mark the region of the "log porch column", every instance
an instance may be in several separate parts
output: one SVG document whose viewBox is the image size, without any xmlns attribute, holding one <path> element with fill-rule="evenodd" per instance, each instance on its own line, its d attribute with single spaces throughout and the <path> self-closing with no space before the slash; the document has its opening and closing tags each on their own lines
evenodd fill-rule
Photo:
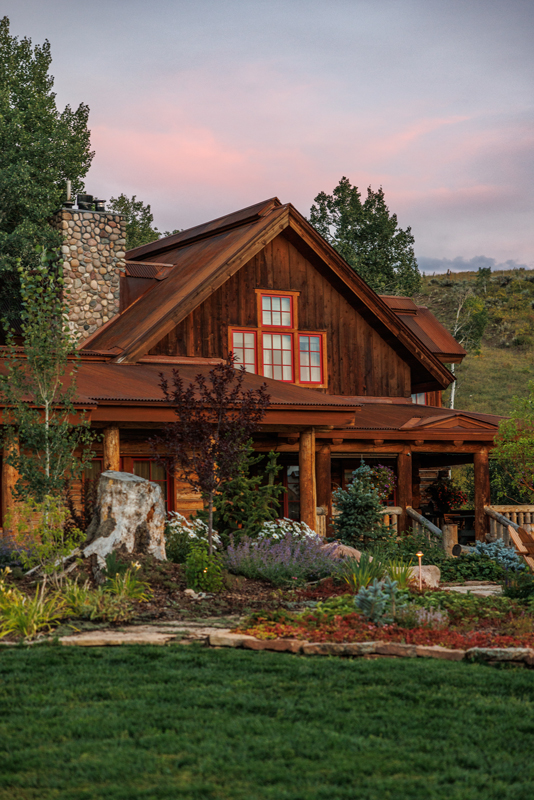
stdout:
<svg viewBox="0 0 534 800">
<path fill-rule="evenodd" d="M 3 449 L 2 472 L 1 479 L 2 483 L 1 487 L 2 495 L 2 508 L 3 518 L 2 522 L 4 529 L 4 535 L 7 533 L 6 528 L 6 519 L 8 514 L 14 511 L 16 503 L 13 493 L 14 487 L 20 475 L 15 468 L 8 464 L 6 459 L 11 451 L 10 444 L 4 443 Z M 18 441 L 13 447 L 18 453 Z"/>
<path fill-rule="evenodd" d="M 320 448 L 317 454 L 317 466 L 316 470 L 317 480 L 317 505 L 326 508 L 327 520 L 327 526 L 330 522 L 332 510 L 331 473 L 331 446 L 328 444 L 323 444 Z"/>
<path fill-rule="evenodd" d="M 299 477 L 300 499 L 300 515 L 301 521 L 305 522 L 312 530 L 316 530 L 316 514 L 317 500 L 315 470 L 315 433 L 314 428 L 309 428 L 302 431 L 299 440 Z"/>
<path fill-rule="evenodd" d="M 489 460 L 487 448 L 483 448 L 481 451 L 474 454 L 474 480 L 475 502 L 475 536 L 477 541 L 485 541 L 488 528 L 488 521 L 484 509 L 484 505 L 490 505 L 490 493 Z"/>
<path fill-rule="evenodd" d="M 412 506 L 412 457 L 410 451 L 407 449 L 397 455 L 397 473 L 398 481 L 397 485 L 398 495 L 398 504 L 403 510 L 399 518 L 399 533 L 404 533 L 409 527 L 409 519 L 405 510 L 407 506 Z"/>
<path fill-rule="evenodd" d="M 412 454 L 412 507 L 416 510 L 420 512 L 421 502 L 420 459 L 417 454 Z"/>
<path fill-rule="evenodd" d="M 118 425 L 114 425 L 104 428 L 103 451 L 103 465 L 104 471 L 111 470 L 116 471 L 120 471 L 120 434 Z"/>
</svg>

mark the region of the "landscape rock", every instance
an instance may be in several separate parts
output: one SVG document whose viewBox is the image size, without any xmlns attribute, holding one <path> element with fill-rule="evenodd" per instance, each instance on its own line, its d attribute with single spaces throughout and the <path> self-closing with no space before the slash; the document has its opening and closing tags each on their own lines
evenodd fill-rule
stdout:
<svg viewBox="0 0 534 800">
<path fill-rule="evenodd" d="M 243 643 L 244 648 L 258 651 L 263 650 L 268 650 L 280 652 L 286 652 L 297 653 L 302 649 L 303 643 L 301 640 L 291 639 L 281 639 L 261 640 L 254 637 L 246 637 Z"/>
<path fill-rule="evenodd" d="M 332 550 L 332 556 L 335 558 L 353 558 L 359 561 L 361 557 L 362 552 L 353 547 L 342 544 L 338 544 L 335 549 Z M 331 545 L 324 545 L 323 547 L 327 548 L 331 548 Z M 369 558 L 372 560 L 372 557 Z"/>
<path fill-rule="evenodd" d="M 253 636 L 222 631 L 210 634 L 209 641 L 210 646 L 225 647 L 243 647 L 246 640 L 252 640 L 257 641 Z"/>
<path fill-rule="evenodd" d="M 445 648 L 438 645 L 430 646 L 422 646 L 418 645 L 416 648 L 416 657 L 434 658 L 452 661 L 460 661 L 465 659 L 466 650 Z"/>
<path fill-rule="evenodd" d="M 331 655 L 354 656 L 361 656 L 374 654 L 378 645 L 383 644 L 379 642 L 340 643 L 325 642 L 313 642 L 309 643 L 304 643 L 302 649 L 303 654 L 308 655 Z"/>
<path fill-rule="evenodd" d="M 436 588 L 439 586 L 441 573 L 439 567 L 432 565 L 425 565 L 421 567 L 422 581 L 427 588 Z M 419 566 L 413 566 L 410 571 L 412 580 L 418 585 L 419 580 Z"/>
<path fill-rule="evenodd" d="M 104 566 L 106 555 L 115 550 L 146 555 L 151 555 L 160 560 L 166 560 L 164 533 L 165 509 L 160 485 L 126 472 L 106 471 L 101 474 L 98 489 L 97 504 L 93 518 L 87 530 L 87 538 L 83 549 L 85 557 L 96 556 L 100 567 Z"/>
<path fill-rule="evenodd" d="M 378 643 L 375 648 L 374 652 L 379 655 L 402 657 L 416 657 L 417 654 L 415 645 L 391 642 L 386 643 Z"/>
<path fill-rule="evenodd" d="M 534 651 L 529 648 L 514 647 L 506 648 L 484 648 L 474 647 L 466 651 L 466 658 L 473 660 L 480 661 L 503 662 L 524 662 L 529 663 L 534 655 Z"/>
</svg>

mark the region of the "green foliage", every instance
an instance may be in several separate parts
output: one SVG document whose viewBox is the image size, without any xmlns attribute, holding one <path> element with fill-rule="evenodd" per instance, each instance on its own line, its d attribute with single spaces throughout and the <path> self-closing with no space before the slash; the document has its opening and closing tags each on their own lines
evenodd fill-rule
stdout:
<svg viewBox="0 0 534 800">
<path fill-rule="evenodd" d="M 90 460 L 93 436 L 87 419 L 75 406 L 76 378 L 79 359 L 75 350 L 75 342 L 70 334 L 61 297 L 63 286 L 62 270 L 54 255 L 41 250 L 39 265 L 34 269 L 20 268 L 22 303 L 21 323 L 24 353 L 20 354 L 12 334 L 9 338 L 5 362 L 6 372 L 0 379 L 0 397 L 7 406 L 4 437 L 8 450 L 6 460 L 20 475 L 13 491 L 18 499 L 33 499 L 40 504 L 48 496 L 63 496 L 66 474 L 72 479 L 78 478 Z"/>
<path fill-rule="evenodd" d="M 419 552 L 423 552 L 422 565 L 435 565 L 442 568 L 442 565 L 451 560 L 444 551 L 441 538 L 431 533 L 430 531 L 422 533 L 415 533 L 413 532 L 406 534 L 386 548 L 379 548 L 376 553 L 378 557 L 395 559 L 400 558 L 412 561 L 417 564 L 416 555 Z"/>
<path fill-rule="evenodd" d="M 207 543 L 201 540 L 192 543 L 187 556 L 185 564 L 186 582 L 188 588 L 192 588 L 196 591 L 211 592 L 218 592 L 223 589 L 222 568 L 222 559 L 219 553 L 214 552 L 210 555 Z"/>
<path fill-rule="evenodd" d="M 313 611 L 314 616 L 332 621 L 336 616 L 345 616 L 354 612 L 354 599 L 353 594 L 345 594 L 339 596 L 331 597 L 322 602 L 318 602 Z M 305 615 L 310 613 L 306 610 Z M 249 626 L 247 621 L 247 628 Z"/>
<path fill-rule="evenodd" d="M 354 604 L 364 615 L 368 619 L 373 623 L 377 625 L 393 621 L 397 612 L 400 608 L 397 583 L 386 576 L 385 580 L 374 579 L 373 583 L 367 587 L 361 587 L 354 598 Z"/>
<path fill-rule="evenodd" d="M 133 563 L 124 573 L 117 572 L 113 577 L 109 578 L 105 585 L 106 590 L 117 597 L 126 600 L 131 600 L 144 601 L 148 600 L 151 595 L 149 587 L 147 583 L 139 579 L 137 572 L 141 566 L 137 563 Z"/>
<path fill-rule="evenodd" d="M 384 565 L 376 558 L 371 558 L 368 553 L 362 552 L 360 559 L 350 558 L 344 559 L 342 563 L 340 575 L 349 587 L 352 593 L 358 592 L 362 587 L 365 588 L 371 583 L 376 580 L 381 580 L 384 575 Z"/>
<path fill-rule="evenodd" d="M 450 623 L 456 625 L 460 624 L 474 628 L 483 620 L 505 620 L 513 610 L 517 608 L 517 603 L 507 597 L 502 596 L 484 597 L 477 597 L 471 594 L 464 594 L 439 590 L 426 592 L 421 595 L 409 595 L 410 602 L 425 609 L 442 609 L 448 612 L 450 619 Z"/>
<path fill-rule="evenodd" d="M 441 572 L 441 581 L 482 580 L 494 581 L 499 582 L 503 580 L 505 572 L 502 566 L 488 556 L 471 553 L 457 558 L 449 559 L 440 566 Z"/>
<path fill-rule="evenodd" d="M 385 571 L 391 580 L 396 582 L 399 590 L 407 590 L 413 581 L 412 570 L 414 563 L 412 558 L 405 559 L 399 556 L 390 559 L 385 565 Z"/>
<path fill-rule="evenodd" d="M 61 590 L 61 596 L 65 604 L 65 609 L 61 618 L 87 619 L 96 622 L 108 622 L 113 623 L 130 621 L 134 615 L 133 599 L 147 599 L 137 597 L 133 598 L 128 596 L 125 592 L 114 593 L 109 587 L 101 586 L 94 590 L 87 581 L 82 585 L 76 582 L 70 582 Z"/>
<path fill-rule="evenodd" d="M 25 570 L 38 567 L 40 573 L 54 578 L 63 569 L 63 559 L 70 555 L 84 539 L 84 533 L 78 529 L 66 526 L 68 511 L 57 497 L 46 496 L 41 503 L 30 500 L 22 501 L 11 515 L 7 515 L 6 526 L 20 549 L 14 554 Z"/>
<path fill-rule="evenodd" d="M 331 195 L 319 192 L 310 211 L 310 222 L 319 232 L 375 291 L 382 294 L 411 295 L 419 289 L 421 278 L 414 252 L 414 239 L 409 226 L 405 231 L 399 227 L 396 214 L 391 215 L 385 202 L 382 188 L 375 192 L 369 186 L 366 199 L 362 202 L 360 191 L 343 176 Z"/>
<path fill-rule="evenodd" d="M 154 241 L 160 238 L 160 233 L 157 228 L 153 225 L 154 220 L 150 204 L 144 204 L 142 200 L 137 200 L 136 195 L 129 199 L 125 194 L 121 194 L 118 198 L 110 198 L 108 207 L 111 212 L 123 214 L 126 222 L 126 251 Z"/>
<path fill-rule="evenodd" d="M 282 484 L 276 482 L 276 478 L 282 467 L 278 462 L 278 454 L 271 451 L 268 455 L 266 465 L 264 454 L 255 456 L 253 447 L 250 443 L 245 451 L 236 477 L 224 483 L 215 499 L 213 523 L 224 544 L 228 544 L 231 535 L 235 543 L 245 536 L 253 538 L 257 536 L 265 522 L 277 520 L 279 513 L 281 495 L 286 491 Z M 197 517 L 206 522 L 208 518 L 208 511 L 198 512 Z M 254 467 L 258 468 L 261 464 L 263 469 L 258 469 L 255 474 L 250 474 Z"/>
<path fill-rule="evenodd" d="M 384 541 L 391 538 L 392 534 L 391 528 L 384 523 L 382 511 L 383 498 L 380 490 L 376 487 L 372 468 L 362 463 L 360 467 L 353 472 L 353 480 L 346 489 L 338 489 L 333 494 L 333 499 L 338 513 L 334 520 L 334 527 L 335 533 L 343 543 L 350 546 L 367 545 L 371 542 Z"/>
<path fill-rule="evenodd" d="M 63 600 L 56 592 L 47 596 L 44 582 L 36 590 L 33 597 L 26 595 L 17 589 L 6 585 L 5 580 L 8 573 L 4 569 L 0 579 L 0 638 L 10 634 L 15 634 L 26 640 L 34 637 L 41 630 L 49 630 L 64 615 L 65 605 Z"/>
<path fill-rule="evenodd" d="M 0 284 L 0 304 L 7 313 L 11 323 L 17 319 L 19 302 L 17 266 L 19 258 L 30 268 L 39 266 L 34 247 L 39 244 L 49 249 L 57 249 L 62 243 L 61 234 L 50 226 L 49 220 L 66 198 L 66 180 L 70 178 L 74 192 L 84 191 L 83 179 L 89 169 L 94 154 L 90 150 L 90 133 L 87 127 L 89 108 L 82 104 L 74 111 L 67 105 L 62 113 L 57 109 L 52 77 L 49 73 L 51 57 L 49 42 L 33 47 L 30 39 L 11 36 L 8 17 L 3 17 L 0 22 L 0 270 L 3 274 Z"/>
<path fill-rule="evenodd" d="M 120 559 L 116 551 L 112 551 L 105 556 L 105 567 L 102 571 L 106 579 L 110 580 L 118 576 L 124 575 L 128 569 L 128 564 Z"/>
<path fill-rule="evenodd" d="M 496 447 L 493 451 L 493 457 L 499 462 L 506 473 L 513 487 L 524 496 L 528 497 L 530 502 L 534 502 L 534 381 L 529 381 L 529 393 L 527 397 L 518 397 L 513 399 L 513 407 L 510 419 L 504 420 L 499 424 L 499 431 L 495 440 Z"/>
<path fill-rule="evenodd" d="M 534 576 L 529 572 L 524 571 L 507 576 L 503 590 L 505 596 L 513 599 L 524 600 L 528 600 L 534 597 Z"/>
<path fill-rule="evenodd" d="M 185 563 L 188 553 L 193 542 L 200 541 L 208 542 L 208 526 L 202 519 L 195 517 L 188 520 L 182 515 L 177 512 L 169 512 L 165 530 L 166 553 L 167 559 L 176 563 Z M 221 547 L 222 543 L 217 531 L 215 529 L 212 533 L 213 544 L 217 547 Z"/>
<path fill-rule="evenodd" d="M 427 492 L 430 497 L 435 510 L 439 515 L 449 513 L 452 509 L 459 508 L 467 502 L 467 496 L 456 483 L 453 478 L 444 478 L 440 476 L 432 483 L 427 488 Z"/>
</svg>

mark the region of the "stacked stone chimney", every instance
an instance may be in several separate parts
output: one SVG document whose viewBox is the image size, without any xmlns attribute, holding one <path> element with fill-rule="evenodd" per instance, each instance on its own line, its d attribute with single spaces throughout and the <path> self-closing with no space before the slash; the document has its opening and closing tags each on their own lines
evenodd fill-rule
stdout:
<svg viewBox="0 0 534 800">
<path fill-rule="evenodd" d="M 63 246 L 65 288 L 70 293 L 66 295 L 71 329 L 78 334 L 80 341 L 85 339 L 119 312 L 120 288 L 120 275 L 125 267 L 125 223 L 123 215 L 104 211 L 95 211 L 72 208 L 62 208 L 54 217 L 52 224 L 64 234 L 65 240 Z"/>
</svg>

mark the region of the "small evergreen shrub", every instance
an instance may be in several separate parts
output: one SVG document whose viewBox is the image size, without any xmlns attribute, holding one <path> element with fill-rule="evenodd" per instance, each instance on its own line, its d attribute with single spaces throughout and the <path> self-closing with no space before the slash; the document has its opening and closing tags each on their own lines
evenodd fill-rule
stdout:
<svg viewBox="0 0 534 800">
<path fill-rule="evenodd" d="M 376 578 L 371 585 L 367 587 L 362 586 L 354 598 L 354 604 L 364 615 L 368 619 L 373 623 L 378 625 L 387 622 L 392 622 L 400 608 L 397 582 L 391 580 L 387 575 L 384 580 L 380 581 Z"/>
<path fill-rule="evenodd" d="M 487 556 L 502 566 L 504 570 L 509 570 L 516 572 L 525 570 L 526 566 L 523 560 L 517 553 L 515 548 L 506 546 L 503 540 L 500 539 L 493 542 L 487 543 L 481 542 L 477 542 L 475 548 L 475 553 L 479 555 Z"/>
<path fill-rule="evenodd" d="M 333 493 L 333 498 L 338 514 L 334 519 L 334 529 L 336 534 L 343 543 L 352 546 L 366 546 L 370 543 L 382 542 L 392 538 L 393 532 L 391 528 L 384 523 L 384 517 L 382 513 L 385 489 L 376 485 L 377 480 L 372 468 L 363 464 L 353 472 L 353 480 L 346 489 L 339 489 Z"/>
</svg>

